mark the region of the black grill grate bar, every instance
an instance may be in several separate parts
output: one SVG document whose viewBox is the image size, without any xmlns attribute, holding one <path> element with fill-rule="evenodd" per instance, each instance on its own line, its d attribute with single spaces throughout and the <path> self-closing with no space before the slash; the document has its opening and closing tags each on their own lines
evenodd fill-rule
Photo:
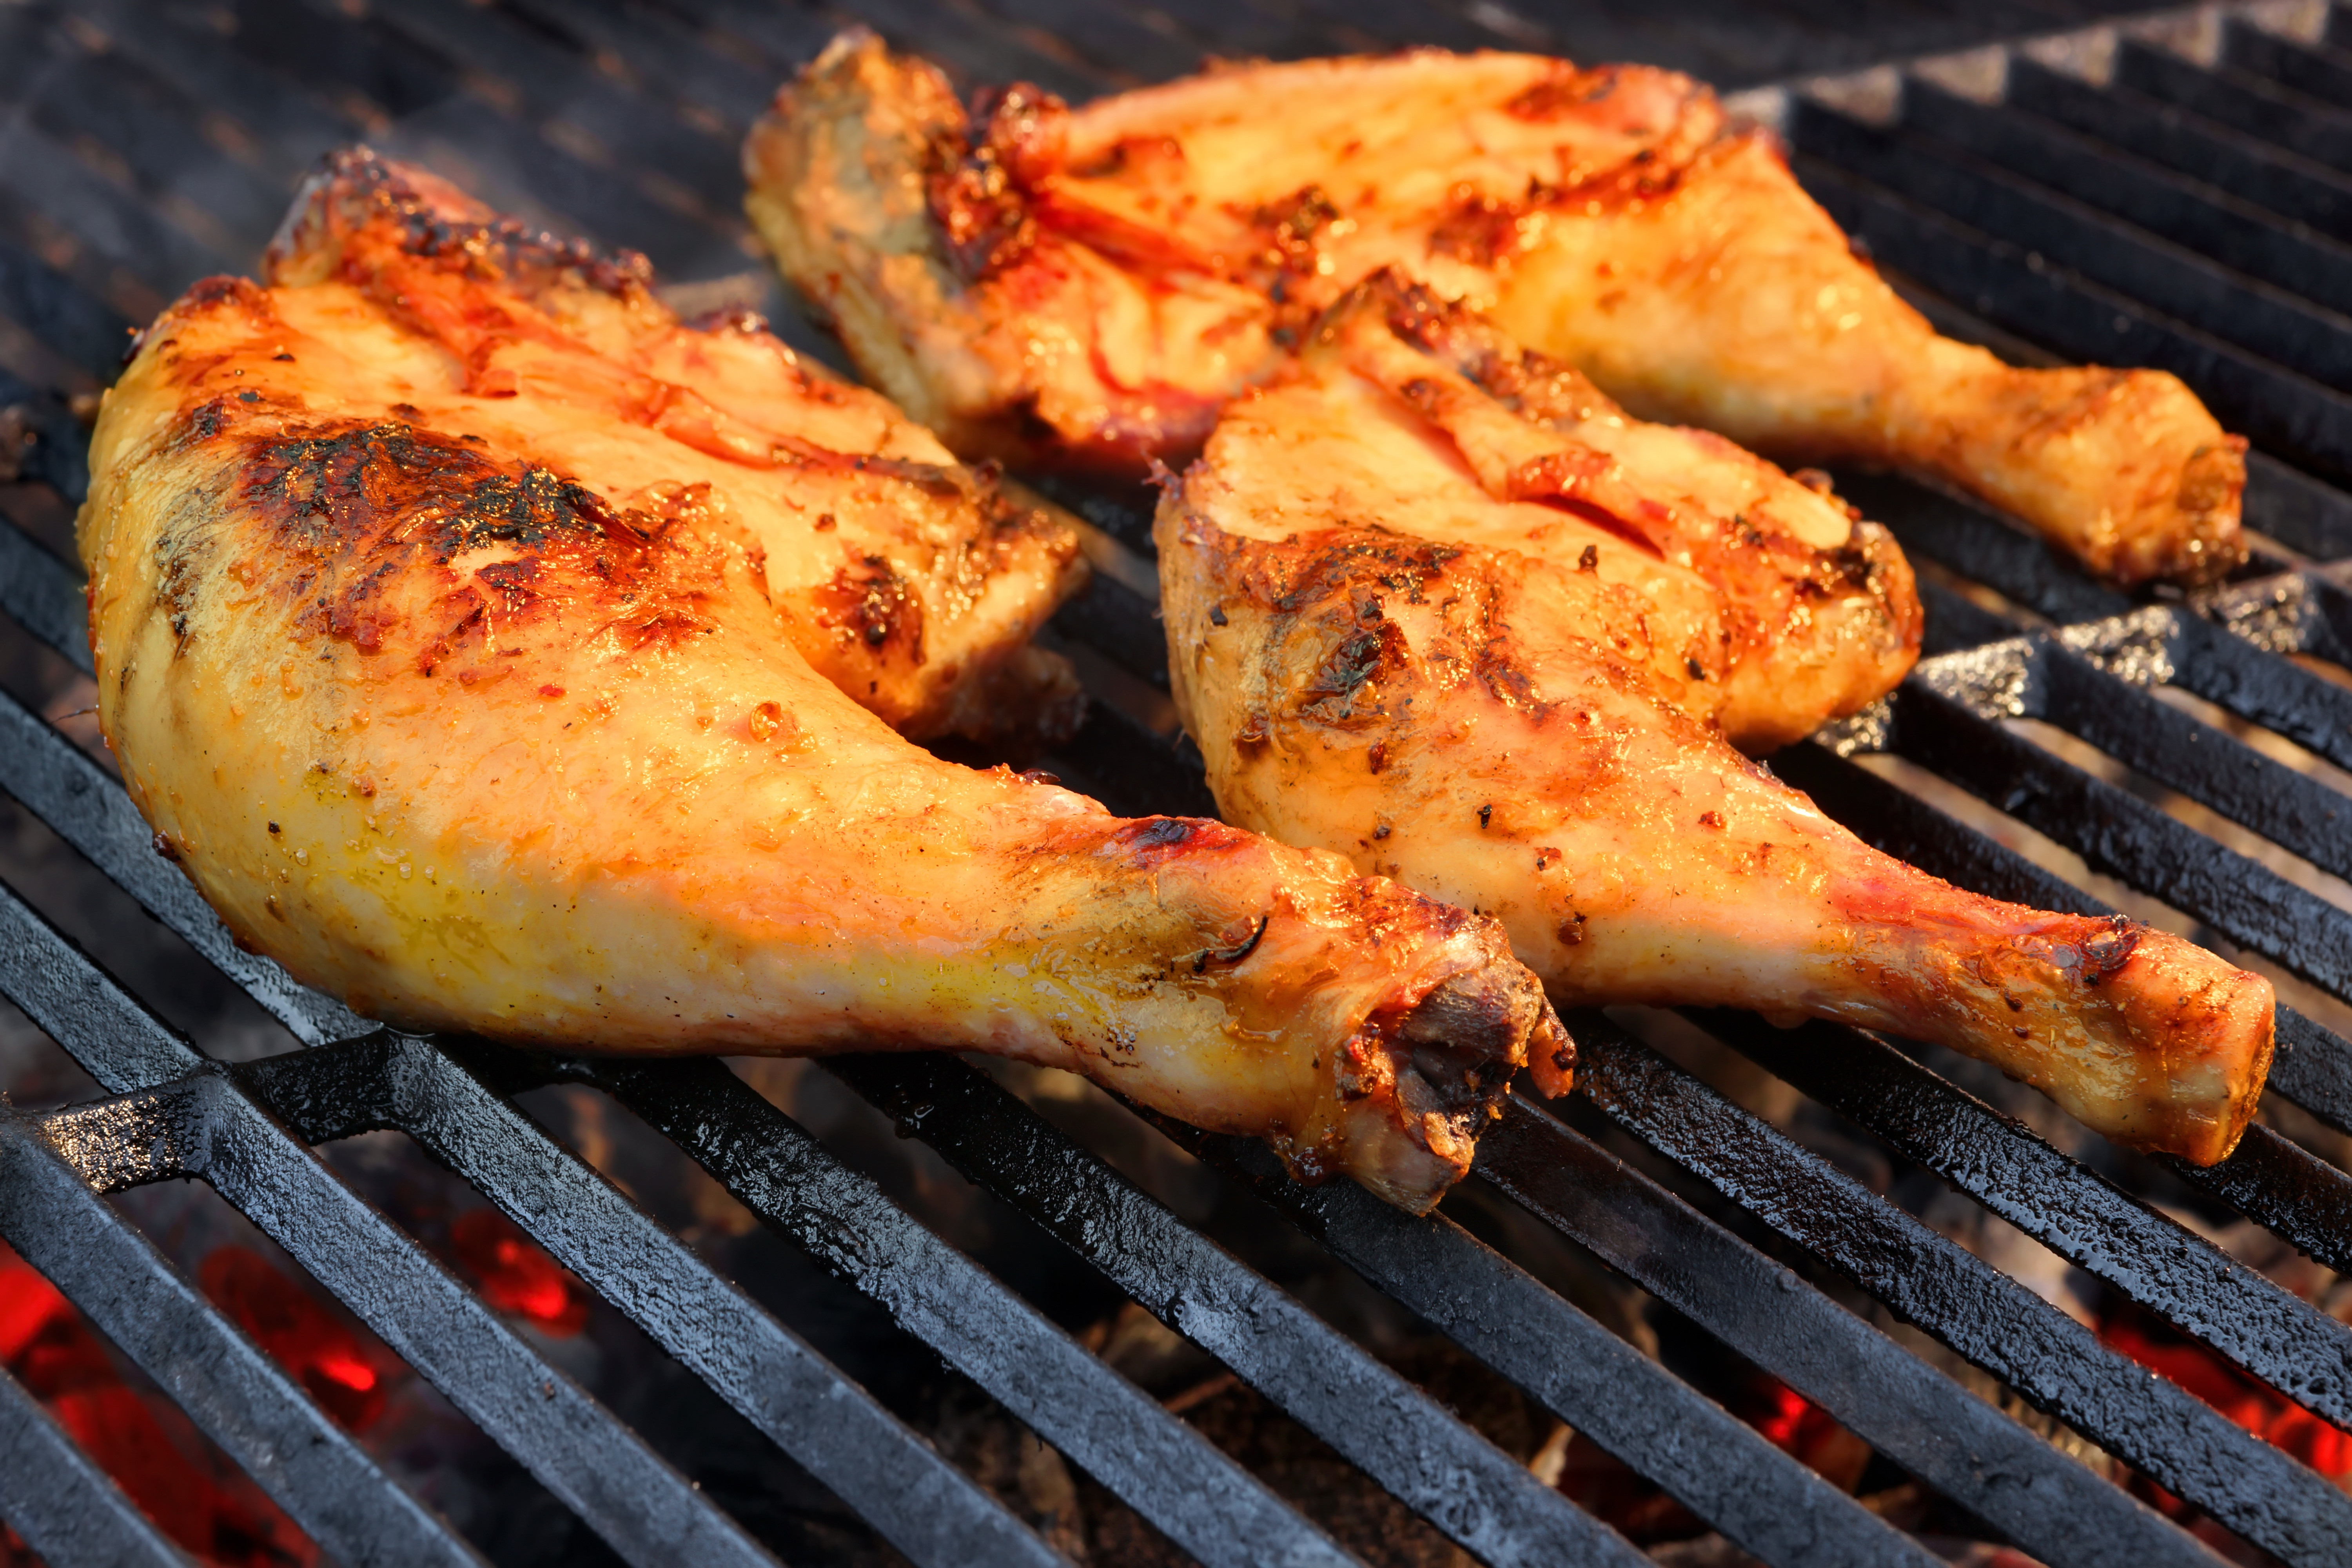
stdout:
<svg viewBox="0 0 2352 1568">
<path fill-rule="evenodd" d="M 0 16 L 0 92 L 26 106 L 21 113 L 68 143 L 101 146 L 142 184 L 176 194 L 173 221 L 234 234 L 268 233 L 284 208 L 284 170 L 274 179 L 187 132 L 200 115 L 177 87 L 138 64 L 93 52 L 42 9 L 24 5 Z"/>
<path fill-rule="evenodd" d="M 2233 1531 L 2292 1564 L 2341 1563 L 2352 1551 L 2352 1500 L 2323 1479 L 2164 1380 L 2101 1344 L 2091 1331 L 1962 1247 L 1873 1194 L 1838 1169 L 1595 1016 L 1571 1023 L 1580 1047 L 1580 1088 L 1614 1121 L 1853 1280 L 1897 1313 L 2175 1493 L 2195 1501 Z"/>
<path fill-rule="evenodd" d="M 2022 1549 L 2053 1568 L 2137 1568 L 2150 1563 L 2215 1562 L 2204 1544 L 1947 1377 L 1798 1276 L 1521 1095 L 1514 1097 L 1502 1121 L 1482 1139 L 1476 1172 L 1502 1192 L 1828 1411 L 1883 1454 L 1947 1496 L 1998 1524 Z"/>
<path fill-rule="evenodd" d="M 190 1560 L 163 1535 L 107 1474 L 91 1463 L 53 1417 L 5 1368 L 0 1368 L 0 1513 L 49 1568 L 191 1568 Z"/>
<path fill-rule="evenodd" d="M 2062 563 L 2047 546 L 1972 505 L 1893 478 L 1842 472 L 1837 487 L 1873 518 L 1884 521 L 1907 552 L 1987 584 L 2033 613 L 2061 624 L 2106 623 L 2136 631 L 2148 627 L 2145 618 L 2124 627 L 2119 617 L 2167 616 L 2162 652 L 2171 683 L 2242 718 L 2268 728 L 2342 768 L 2352 768 L 2352 693 L 2277 655 L 2324 651 L 2321 618 L 2309 613 L 2312 589 L 2337 592 L 2313 573 L 2295 574 L 2227 591 L 2204 604 L 2224 618 L 2218 623 L 2169 607 L 2140 609 Z"/>
<path fill-rule="evenodd" d="M 1778 1564 L 1849 1563 L 1931 1568 L 1937 1560 L 1665 1370 L 1441 1214 L 1415 1221 L 1350 1183 L 1310 1189 L 1288 1179 L 1270 1152 L 1255 1142 L 1212 1135 L 1144 1111 L 1170 1139 L 1249 1188 L 1359 1273 L 1532 1395 L 1570 1426 L 1640 1471 L 1749 1552 Z"/>
<path fill-rule="evenodd" d="M 2223 23 L 2221 58 L 2227 64 L 2255 76 L 2266 78 L 2320 104 L 2338 106 L 2352 99 L 2352 57 L 2329 41 L 2292 38 L 2249 25 L 2241 18 L 2230 17 Z"/>
<path fill-rule="evenodd" d="M 2352 115 L 2271 80 L 2227 64 L 2202 66 L 2163 47 L 2127 37 L 2121 42 L 2114 62 L 2114 81 L 2278 147 L 2294 149 L 2340 170 L 2352 166 Z"/>
<path fill-rule="evenodd" d="M 706 215 L 725 214 L 732 225 L 741 196 L 738 139 L 695 124 L 618 84 L 575 54 L 554 44 L 499 11 L 457 0 L 410 0 L 381 13 L 385 25 L 462 64 L 469 79 L 490 77 L 523 112 L 584 130 L 609 152 L 623 153 L 634 167 L 654 171 L 694 194 Z M 789 21 L 793 13 L 777 6 L 775 16 Z M 807 53 L 824 42 L 819 29 Z"/>
<path fill-rule="evenodd" d="M 690 1546 L 700 1560 L 753 1564 L 771 1561 L 737 1527 L 590 1396 L 522 1342 L 470 1292 L 356 1194 L 37 914 L 0 886 L 0 989 L 110 1090 L 155 1089 L 142 1118 L 155 1136 L 141 1137 L 124 1127 L 123 1100 L 70 1114 L 81 1173 L 108 1189 L 178 1175 L 200 1176 L 247 1215 L 419 1373 L 632 1563 L 666 1563 Z M 929 1448 L 805 1350 L 800 1377 L 776 1380 L 789 1395 L 827 1414 L 837 1446 L 854 1454 L 884 1509 L 925 1479 L 961 1480 Z M 962 1495 L 939 1495 L 939 1518 L 962 1535 L 955 1552 L 912 1553 L 921 1562 L 977 1561 L 991 1530 L 1035 1541 L 967 1482 Z"/>
<path fill-rule="evenodd" d="M 827 1058 L 827 1068 L 971 1179 L 1018 1208 L 1177 1331 L 1190 1338 L 1491 1568 L 1562 1562 L 1643 1563 L 1641 1554 L 1462 1422 L 1064 1134 L 978 1069 L 940 1056 Z"/>
<path fill-rule="evenodd" d="M 714 1274 L 686 1246 L 483 1080 L 485 1061 L 511 1087 L 539 1076 L 498 1047 L 476 1047 L 464 1063 L 430 1041 L 389 1034 L 247 1064 L 239 1073 L 304 1137 L 317 1142 L 382 1126 L 402 1131 L 488 1197 L 549 1251 L 909 1555 L 929 1563 L 1052 1562 L 1050 1551 L 984 1493 L 740 1291 Z"/>
<path fill-rule="evenodd" d="M 567 1064 L 568 1075 L 603 1089 L 683 1149 L 762 1222 L 795 1242 L 856 1289 L 1203 1563 L 1242 1565 L 1271 1561 L 1306 1564 L 1351 1561 L 1327 1536 L 1280 1501 L 1260 1482 L 1077 1343 L 992 1276 L 894 1205 L 870 1179 L 847 1168 L 800 1126 L 715 1060 L 652 1065 L 579 1060 Z M 499 1063 L 517 1075 L 535 1070 L 520 1058 L 507 1056 Z"/>
<path fill-rule="evenodd" d="M 1693 1014 L 1694 1021 L 1796 1089 L 1866 1127 L 1906 1157 L 1927 1166 L 2021 1230 L 2336 1425 L 2352 1426 L 2352 1331 L 2171 1219 L 2147 1206 L 1924 1065 L 1859 1030 L 1817 1023 L 1781 1032 L 1749 1015 L 1710 1010 Z"/>
<path fill-rule="evenodd" d="M 1903 124 L 1935 141 L 1958 148 L 2248 274 L 2337 311 L 2352 311 L 2352 247 L 2279 216 L 2240 195 L 2140 157 L 2130 149 L 2084 135 L 2017 102 L 1989 104 L 1916 75 L 1903 84 Z"/>
<path fill-rule="evenodd" d="M 352 1565 L 479 1564 L 473 1552 L 395 1483 L 268 1358 L 252 1345 L 18 1117 L 0 1114 L 0 1236 L 54 1284 L 324 1548 Z"/>
<path fill-rule="evenodd" d="M 2342 998 L 2352 999 L 2352 916 L 2257 863 L 2229 850 L 2136 795 L 2092 776 L 1913 676 L 1891 698 L 1889 749 L 1984 799 L 2014 818 L 2080 855 L 2092 868 L 2156 894 L 2240 945 L 2268 957 Z"/>
<path fill-rule="evenodd" d="M 2242 134 L 2116 84 L 2102 88 L 2021 55 L 2009 61 L 2006 100 L 2109 144 L 2126 148 L 2208 184 L 2231 191 L 2284 217 L 2340 239 L 2352 239 L 2352 180 L 2319 163 Z"/>
<path fill-rule="evenodd" d="M 624 71 L 671 102 L 708 104 L 733 124 L 746 125 L 766 109 L 779 80 L 767 68 L 756 68 L 706 47 L 688 27 L 660 12 L 598 0 L 555 4 L 548 0 L 515 0 L 516 8 L 551 30 L 577 40 L 587 52 L 617 62 Z"/>
<path fill-rule="evenodd" d="M 1993 237 L 2028 248 L 2028 268 L 2040 261 L 2071 268 L 2081 277 L 2340 391 L 2352 384 L 2352 321 L 2271 284 L 2246 276 L 2029 178 L 2023 178 L 1910 131 L 1907 121 L 1876 126 L 1813 97 L 1797 100 L 1792 131 L 1797 148 Z"/>
<path fill-rule="evenodd" d="M 2178 639 L 2179 612 L 2157 607 L 2126 617 L 1981 646 L 1955 659 L 1930 659 L 1922 676 L 1926 683 L 1989 718 L 2036 718 L 2062 729 L 2146 777 L 2190 798 L 2338 877 L 2352 878 L 2352 801 L 2328 784 L 2274 760 L 2223 731 L 2158 700 L 2145 689 L 2175 675 L 2169 648 Z"/>
<path fill-rule="evenodd" d="M 253 154 L 282 187 L 305 172 L 321 151 L 362 134 L 362 123 L 252 61 L 200 15 L 132 0 L 74 0 L 73 15 L 103 36 L 108 52 L 132 61 L 153 77 L 174 83 L 206 112 L 227 114 L 248 133 L 246 140 Z"/>
</svg>

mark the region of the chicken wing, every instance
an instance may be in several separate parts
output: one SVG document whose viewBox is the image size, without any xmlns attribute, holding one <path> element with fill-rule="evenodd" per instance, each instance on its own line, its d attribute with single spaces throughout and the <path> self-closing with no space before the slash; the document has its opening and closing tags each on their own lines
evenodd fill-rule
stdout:
<svg viewBox="0 0 2352 1568">
<path fill-rule="evenodd" d="M 1269 376 L 1299 331 L 1349 286 L 1390 265 L 1490 312 L 1522 342 L 1574 363 L 1640 417 L 1696 423 L 1778 456 L 1911 466 L 1983 496 L 2116 580 L 2210 578 L 2239 562 L 2242 448 L 2174 376 L 2156 371 L 2008 368 L 1985 351 L 1941 338 L 1858 257 L 1761 132 L 1730 127 L 1712 93 L 1677 74 L 1631 66 L 1588 69 L 1538 56 L 1438 52 L 1233 68 L 1071 109 L 1025 86 L 989 97 L 970 115 L 934 68 L 849 33 L 784 89 L 745 147 L 750 213 L 787 278 L 833 317 L 866 373 L 961 452 L 1127 472 L 1195 450 L 1227 398 Z"/>
<path fill-rule="evenodd" d="M 530 238 L 423 176 L 346 154 L 310 189 L 271 258 L 268 287 L 227 278 L 198 284 L 152 327 L 99 419 L 81 537 L 104 731 L 156 837 L 243 942 L 374 1018 L 557 1046 L 636 1052 L 967 1047 L 1064 1067 L 1202 1127 L 1265 1135 L 1303 1175 L 1346 1172 L 1405 1207 L 1424 1208 L 1468 1167 L 1473 1140 L 1530 1046 L 1565 1066 L 1568 1039 L 1496 924 L 1352 872 L 1343 860 L 1202 820 L 1121 820 L 1046 779 L 941 762 L 890 729 L 956 722 L 1001 638 L 1035 623 L 1067 581 L 1069 542 L 1048 520 L 1007 516 L 989 489 L 876 396 L 809 379 L 761 332 L 681 328 L 647 294 L 643 267 Z M 825 618 L 840 563 L 869 560 L 891 588 L 864 621 Z"/>
<path fill-rule="evenodd" d="M 1708 469 L 1673 450 L 1705 439 L 1591 416 L 1574 380 L 1523 360 L 1478 370 L 1475 332 L 1420 291 L 1382 281 L 1346 300 L 1271 388 L 1234 403 L 1192 471 L 1164 493 L 1156 527 L 1174 695 L 1226 818 L 1497 917 L 1559 1004 L 1724 1005 L 1842 1020 L 1953 1047 L 2037 1086 L 2087 1124 L 2123 1142 L 2210 1163 L 2232 1149 L 2258 1101 L 2273 1040 L 2271 986 L 2177 938 L 2134 923 L 2034 911 L 1963 892 L 1868 847 L 1724 742 L 1719 725 L 1791 735 L 1898 677 L 1916 648 L 1916 617 L 1896 556 L 1872 560 L 1869 535 L 1827 542 L 1832 509 L 1757 460 Z M 1744 572 L 1782 584 L 1780 618 L 1738 632 L 1732 614 L 1708 620 L 1705 590 Z M 1555 473 L 1601 476 L 1589 489 L 1552 483 Z"/>
</svg>

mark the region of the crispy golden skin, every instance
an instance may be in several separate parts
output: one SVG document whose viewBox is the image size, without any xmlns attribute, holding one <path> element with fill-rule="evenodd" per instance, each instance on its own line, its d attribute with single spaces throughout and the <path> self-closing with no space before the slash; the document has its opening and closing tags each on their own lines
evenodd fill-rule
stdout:
<svg viewBox="0 0 2352 1568">
<path fill-rule="evenodd" d="M 1305 1175 L 1346 1172 L 1404 1206 L 1424 1208 L 1468 1167 L 1474 1137 L 1531 1044 L 1565 1062 L 1568 1040 L 1497 926 L 1309 852 L 1208 821 L 1118 818 L 1050 782 L 936 760 L 876 716 L 881 668 L 812 633 L 807 597 L 777 563 L 944 524 L 993 528 L 986 490 L 874 396 L 803 380 L 772 342 L 746 332 L 690 333 L 664 320 L 635 275 L 478 223 L 456 195 L 362 158 L 345 158 L 309 194 L 263 288 L 237 279 L 201 283 L 161 319 L 103 408 L 81 530 L 103 724 L 134 800 L 238 939 L 375 1018 L 555 1046 L 639 1052 L 970 1047 L 1066 1068 L 1202 1127 L 1264 1135 Z M 1009 553 L 1038 552 L 1019 601 L 1042 616 L 1068 558 L 1046 525 L 1016 521 Z M 954 677 L 916 670 L 905 721 L 953 710 Z M 992 576 L 964 613 L 993 614 Z"/>
<path fill-rule="evenodd" d="M 1370 524 L 1448 543 L 1490 547 L 1527 557 L 1537 576 L 1591 578 L 1570 595 L 1596 584 L 1612 606 L 1612 647 L 1686 712 L 1752 754 L 1779 749 L 1892 690 L 1916 660 L 1923 618 L 1909 565 L 1885 531 L 1716 435 L 1633 421 L 1574 370 L 1517 347 L 1478 319 L 1389 269 L 1354 289 L 1307 335 L 1293 370 L 1230 405 L 1218 435 L 1219 463 L 1192 480 L 1206 492 L 1235 498 L 1205 504 L 1285 531 Z"/>
<path fill-rule="evenodd" d="M 1349 285 L 1390 265 L 1491 313 L 1525 343 L 1571 362 L 1638 416 L 1697 424 L 1780 457 L 1895 464 L 1927 471 L 2016 513 L 2095 569 L 2119 580 L 2211 578 L 2239 562 L 2242 449 L 2175 377 L 2155 371 L 2011 369 L 1984 351 L 1940 338 L 1860 259 L 1764 135 L 1729 128 L 1713 95 L 1680 75 L 1632 66 L 1585 70 L 1539 56 L 1437 52 L 1235 68 L 1070 109 L 1032 88 L 994 96 L 975 121 L 932 68 L 852 33 L 787 86 L 745 146 L 750 212 L 786 276 L 832 315 L 866 372 L 961 451 L 1121 471 L 1196 449 L 1225 399 L 1270 375 L 1298 331 Z"/>
<path fill-rule="evenodd" d="M 737 540 L 752 549 L 793 643 L 818 671 L 903 732 L 921 738 L 957 731 L 982 739 L 1073 726 L 1084 702 L 1065 664 L 1028 641 L 1087 573 L 1074 531 L 1044 511 L 1009 503 L 989 474 L 962 468 L 935 437 L 873 393 L 810 373 L 754 319 L 685 326 L 652 295 L 643 258 L 603 259 L 530 236 L 428 174 L 342 153 L 296 205 L 270 256 L 274 308 L 289 324 L 381 371 L 352 384 L 352 404 L 395 419 L 429 420 L 433 396 L 461 398 L 488 440 L 529 433 L 535 453 L 563 472 L 591 473 L 609 503 Z M 705 458 L 714 478 L 678 478 L 684 452 Z"/>
<path fill-rule="evenodd" d="M 1963 892 L 1868 847 L 1724 742 L 1719 722 L 1789 735 L 1897 679 L 1916 648 L 1916 617 L 1898 556 L 1848 574 L 1835 545 L 1804 542 L 1832 509 L 1753 458 L 1744 514 L 1766 538 L 1740 552 L 1678 465 L 1631 448 L 1611 464 L 1553 462 L 1564 426 L 1515 412 L 1434 363 L 1418 343 L 1464 344 L 1413 291 L 1384 284 L 1359 292 L 1311 336 L 1297 370 L 1229 410 L 1196 466 L 1163 496 L 1156 530 L 1174 694 L 1226 818 L 1497 917 L 1559 1004 L 1725 1005 L 1847 1021 L 1953 1047 L 2035 1085 L 2091 1127 L 2124 1142 L 2211 1163 L 2232 1149 L 2258 1101 L 2273 1042 L 2271 985 L 2175 937 L 2128 922 L 2034 911 Z M 1593 475 L 1605 509 L 1591 521 L 1513 495 L 1531 462 Z M 1734 616 L 1707 604 L 1719 581 L 1787 616 L 1744 655 L 1763 677 L 1744 689 Z M 1542 410 L 1573 382 L 1520 382 L 1521 410 Z M 1647 499 L 1662 514 L 1652 543 L 1628 523 Z M 1778 600 L 1736 578 L 1741 566 L 1790 590 Z M 1507 388 L 1528 365 L 1485 374 Z M 1564 427 L 1607 437 L 1605 418 Z M 1655 557 L 1690 549 L 1689 570 Z"/>
</svg>

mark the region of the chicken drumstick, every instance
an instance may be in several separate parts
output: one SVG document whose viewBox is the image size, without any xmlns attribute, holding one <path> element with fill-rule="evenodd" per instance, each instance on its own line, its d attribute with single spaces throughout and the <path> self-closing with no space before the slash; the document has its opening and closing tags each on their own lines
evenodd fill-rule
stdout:
<svg viewBox="0 0 2352 1568">
<path fill-rule="evenodd" d="M 1513 412 L 1488 387 L 1538 411 L 1576 384 L 1538 361 L 1481 358 L 1479 331 L 1421 292 L 1383 280 L 1344 300 L 1273 388 L 1234 404 L 1193 468 L 1164 495 L 1156 526 L 1174 693 L 1226 817 L 1289 842 L 1322 846 L 1429 894 L 1494 914 L 1560 1004 L 1724 1005 L 1843 1020 L 1946 1045 L 2000 1066 L 2118 1142 L 2210 1163 L 2232 1149 L 2258 1101 L 2273 1044 L 2272 987 L 2179 939 L 2131 922 L 2034 911 L 1964 892 L 1870 848 L 1723 741 L 1722 719 L 1796 734 L 1908 666 L 1901 620 L 1864 574 L 1801 571 L 1808 552 L 1827 568 L 1853 543 L 1808 547 L 1797 532 L 1817 520 L 1748 504 L 1746 529 L 1713 533 L 1727 604 L 1783 605 L 1785 618 L 1751 622 L 1721 679 L 1686 653 L 1695 619 L 1641 589 L 1642 561 L 1706 539 L 1705 498 L 1674 470 L 1610 463 L 1567 422 Z M 1776 658 L 1845 668 L 1775 712 L 1740 692 L 1740 666 L 1770 670 Z M 1526 485 L 1528 473 L 1604 472 L 1610 482 L 1577 492 Z M 1777 569 L 1795 589 L 1776 600 L 1753 585 Z M 1555 454 L 1497 464 L 1494 450 Z"/>
<path fill-rule="evenodd" d="M 648 293 L 641 268 L 524 237 L 426 177 L 347 153 L 312 184 L 271 258 L 271 287 L 225 278 L 200 283 L 160 319 L 102 409 L 81 525 L 102 721 L 133 799 L 238 939 L 373 1017 L 542 1044 L 642 1053 L 940 1047 L 987 1050 L 1068 1068 L 1204 1128 L 1265 1135 L 1302 1174 L 1346 1172 L 1405 1207 L 1424 1208 L 1468 1167 L 1474 1138 L 1528 1048 L 1566 1062 L 1567 1037 L 1495 923 L 1350 871 L 1343 860 L 1202 820 L 1122 820 L 1052 783 L 939 761 L 885 724 L 947 725 L 974 688 L 1021 689 L 1018 640 L 1065 589 L 1069 540 L 1048 518 L 1015 516 L 874 395 L 812 380 L 750 323 L 686 329 Z M 881 603 L 829 600 L 827 561 L 863 568 Z"/>
</svg>

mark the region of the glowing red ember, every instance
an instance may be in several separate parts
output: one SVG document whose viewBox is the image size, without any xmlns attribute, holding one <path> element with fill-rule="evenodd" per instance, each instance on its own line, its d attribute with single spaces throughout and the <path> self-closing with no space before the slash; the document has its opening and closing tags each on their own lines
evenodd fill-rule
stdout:
<svg viewBox="0 0 2352 1568">
<path fill-rule="evenodd" d="M 203 1290 L 265 1351 L 299 1381 L 337 1422 L 354 1432 L 363 1431 L 381 1416 L 386 1401 L 383 1376 L 356 1338 L 302 1288 L 250 1248 L 228 1244 L 213 1249 L 200 1268 Z"/>
<path fill-rule="evenodd" d="M 207 1448 L 179 1411 L 153 1404 L 121 1380 L 103 1342 L 45 1277 L 0 1245 L 0 1361 L 47 1407 L 83 1449 L 171 1539 L 204 1563 L 232 1568 L 310 1567 L 318 1551 L 252 1482 Z"/>
<path fill-rule="evenodd" d="M 497 1310 L 520 1316 L 549 1335 L 565 1337 L 580 1333 L 585 1323 L 589 1303 L 584 1287 L 496 1209 L 480 1208 L 459 1216 L 451 1226 L 451 1239 L 460 1263 L 475 1278 L 485 1299 Z"/>
</svg>

